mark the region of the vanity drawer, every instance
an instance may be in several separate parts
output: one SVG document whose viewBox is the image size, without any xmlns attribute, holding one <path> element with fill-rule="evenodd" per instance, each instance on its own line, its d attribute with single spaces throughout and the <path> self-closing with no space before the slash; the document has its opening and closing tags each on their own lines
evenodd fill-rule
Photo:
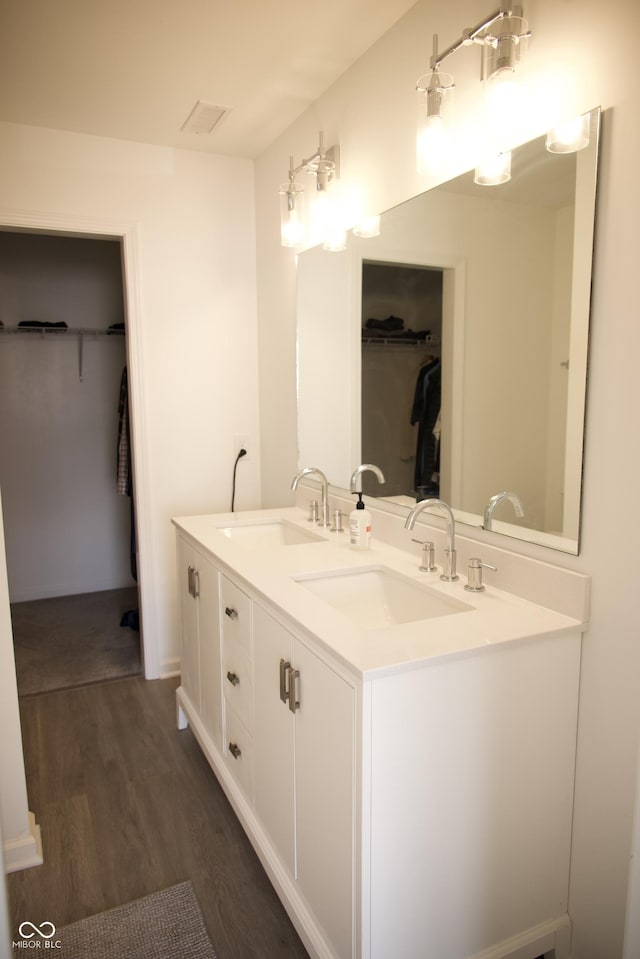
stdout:
<svg viewBox="0 0 640 959">
<path fill-rule="evenodd" d="M 248 657 L 251 653 L 251 600 L 242 590 L 221 574 L 220 585 L 221 626 L 225 648 L 230 648 L 232 643 L 238 644 L 245 652 Z"/>
<path fill-rule="evenodd" d="M 225 702 L 225 742 L 224 751 L 226 764 L 230 772 L 249 800 L 253 802 L 252 786 L 253 782 L 253 743 L 252 738 L 244 725 L 226 699 Z"/>
<path fill-rule="evenodd" d="M 243 649 L 234 641 L 227 643 L 225 638 L 223 653 L 223 687 L 225 700 L 237 715 L 250 733 L 253 729 L 253 714 L 252 710 L 253 694 L 253 682 L 252 671 L 249 658 Z"/>
</svg>

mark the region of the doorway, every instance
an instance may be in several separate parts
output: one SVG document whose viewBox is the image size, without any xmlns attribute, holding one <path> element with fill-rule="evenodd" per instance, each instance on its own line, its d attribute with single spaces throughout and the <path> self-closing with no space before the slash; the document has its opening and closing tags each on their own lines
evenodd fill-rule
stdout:
<svg viewBox="0 0 640 959">
<path fill-rule="evenodd" d="M 385 475 L 384 497 L 416 500 L 440 494 L 440 465 L 439 430 L 441 403 L 441 378 L 440 369 L 443 320 L 443 269 L 419 265 L 362 260 L 362 350 L 361 361 L 362 421 L 361 426 L 362 462 L 379 464 Z M 373 478 L 364 475 L 362 490 L 369 495 L 381 495 Z"/>
<path fill-rule="evenodd" d="M 88 682 L 141 671 L 135 527 L 130 477 L 128 489 L 118 491 L 118 443 L 123 425 L 122 390 L 128 355 L 121 239 L 6 230 L 0 233 L 0 366 L 0 399 L 4 413 L 0 431 L 0 483 L 3 489 L 6 544 L 19 684 L 29 692 Z"/>
</svg>

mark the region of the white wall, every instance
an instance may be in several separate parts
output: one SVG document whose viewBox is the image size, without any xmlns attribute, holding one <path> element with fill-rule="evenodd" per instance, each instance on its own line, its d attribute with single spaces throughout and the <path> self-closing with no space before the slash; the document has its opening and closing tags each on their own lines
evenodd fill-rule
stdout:
<svg viewBox="0 0 640 959">
<path fill-rule="evenodd" d="M 177 669 L 178 661 L 174 539 L 170 516 L 230 508 L 235 433 L 248 435 L 252 457 L 238 469 L 237 509 L 255 507 L 259 502 L 260 465 L 258 439 L 253 171 L 250 161 L 0 123 L 0 223 L 59 224 L 80 232 L 124 235 L 132 395 L 145 665 L 149 677 Z"/>
<path fill-rule="evenodd" d="M 0 752 L 0 839 L 5 870 L 10 871 L 42 862 L 39 831 L 29 814 L 21 734 L 20 718 L 15 675 L 15 668 L 5 558 L 5 546 L 2 525 L 2 503 L 0 500 L 0 728 L 2 732 L 2 748 Z M 0 893 L 0 955 L 2 955 L 3 939 L 6 931 L 3 912 L 3 897 Z"/>
<path fill-rule="evenodd" d="M 640 8 L 630 2 L 602 3 L 586 0 L 578 6 L 566 0 L 536 0 L 524 6 L 534 32 L 528 58 L 528 86 L 543 95 L 540 114 L 523 114 L 526 136 L 543 132 L 543 112 L 582 113 L 600 104 L 604 109 L 595 259 L 581 547 L 578 559 L 525 546 L 528 553 L 593 574 L 591 628 L 584 641 L 570 903 L 576 959 L 616 959 L 622 955 L 636 780 L 638 728 L 640 724 L 640 647 L 634 598 L 637 591 L 637 483 L 640 472 L 640 435 L 631 416 L 640 406 L 640 324 L 636 321 L 637 223 L 640 217 L 640 187 L 637 176 L 640 136 L 636 97 L 640 84 L 640 63 L 635 49 L 640 28 Z M 290 480 L 297 467 L 295 421 L 295 261 L 279 244 L 278 188 L 291 153 L 297 159 L 310 153 L 322 128 L 327 143 L 340 142 L 342 176 L 363 178 L 374 210 L 387 209 L 426 187 L 414 171 L 415 79 L 427 70 L 433 32 L 446 44 L 488 12 L 482 0 L 465 0 L 451 5 L 422 0 L 262 156 L 256 165 L 263 475 L 263 506 L 288 502 Z M 477 51 L 462 50 L 452 62 L 457 81 L 458 117 L 467 117 L 480 96 Z M 458 172 L 474 163 L 472 147 L 461 136 Z"/>
<path fill-rule="evenodd" d="M 82 382 L 80 378 L 80 340 L 72 335 L 30 333 L 0 337 L 0 480 L 3 492 L 10 599 L 14 602 L 133 585 L 130 569 L 130 500 L 116 490 L 116 458 L 120 378 L 127 358 L 123 335 L 82 338 Z M 67 323 L 69 328 L 102 329 L 124 320 L 120 242 L 0 231 L 0 321 L 10 328 L 25 320 Z"/>
</svg>

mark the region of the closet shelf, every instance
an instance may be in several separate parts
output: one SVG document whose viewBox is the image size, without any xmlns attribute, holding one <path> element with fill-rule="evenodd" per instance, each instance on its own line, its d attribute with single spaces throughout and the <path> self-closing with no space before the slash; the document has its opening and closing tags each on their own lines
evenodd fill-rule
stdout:
<svg viewBox="0 0 640 959">
<path fill-rule="evenodd" d="M 125 329 L 117 328 L 113 329 L 79 328 L 51 326 L 15 326 L 9 327 L 0 325 L 0 335 L 11 335 L 20 334 L 29 336 L 33 338 L 47 336 L 72 336 L 78 338 L 78 365 L 79 381 L 84 382 L 83 371 L 84 356 L 83 351 L 85 337 L 100 338 L 125 335 Z"/>
<path fill-rule="evenodd" d="M 397 337 L 372 337 L 362 336 L 362 345 L 368 346 L 381 347 L 397 346 L 398 347 L 432 347 L 440 345 L 439 337 L 431 335 L 423 338 Z"/>
<path fill-rule="evenodd" d="M 52 326 L 46 327 L 0 326 L 0 335 L 21 334 L 31 335 L 82 336 L 92 336 L 97 337 L 125 335 L 125 329 L 107 329 L 85 328 L 59 327 Z"/>
</svg>

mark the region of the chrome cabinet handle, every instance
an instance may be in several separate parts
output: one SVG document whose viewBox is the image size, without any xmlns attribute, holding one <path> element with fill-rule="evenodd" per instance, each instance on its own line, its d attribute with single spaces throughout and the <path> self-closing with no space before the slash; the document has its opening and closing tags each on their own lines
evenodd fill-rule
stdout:
<svg viewBox="0 0 640 959">
<path fill-rule="evenodd" d="M 233 757 L 237 760 L 241 757 L 241 750 L 239 746 L 235 743 L 229 741 L 228 747 L 229 751 Z"/>
<path fill-rule="evenodd" d="M 193 598 L 197 598 L 200 592 L 199 585 L 199 572 L 195 567 L 189 566 L 187 571 L 188 575 L 188 592 Z"/>
<path fill-rule="evenodd" d="M 235 687 L 240 683 L 240 679 L 234 672 L 228 671 L 226 675 L 227 680 Z"/>
<path fill-rule="evenodd" d="M 288 692 L 289 708 L 292 713 L 295 713 L 300 706 L 300 702 L 296 697 L 296 681 L 299 677 L 299 671 L 289 666 L 287 672 L 289 678 L 289 682 L 288 684 L 289 688 Z"/>
<path fill-rule="evenodd" d="M 280 663 L 280 698 L 282 702 L 286 704 L 289 696 L 288 673 L 290 669 L 290 663 L 281 658 Z"/>
<path fill-rule="evenodd" d="M 231 607 L 225 607 L 225 615 L 232 619 L 232 620 L 238 618 L 238 614 L 237 610 Z"/>
</svg>

